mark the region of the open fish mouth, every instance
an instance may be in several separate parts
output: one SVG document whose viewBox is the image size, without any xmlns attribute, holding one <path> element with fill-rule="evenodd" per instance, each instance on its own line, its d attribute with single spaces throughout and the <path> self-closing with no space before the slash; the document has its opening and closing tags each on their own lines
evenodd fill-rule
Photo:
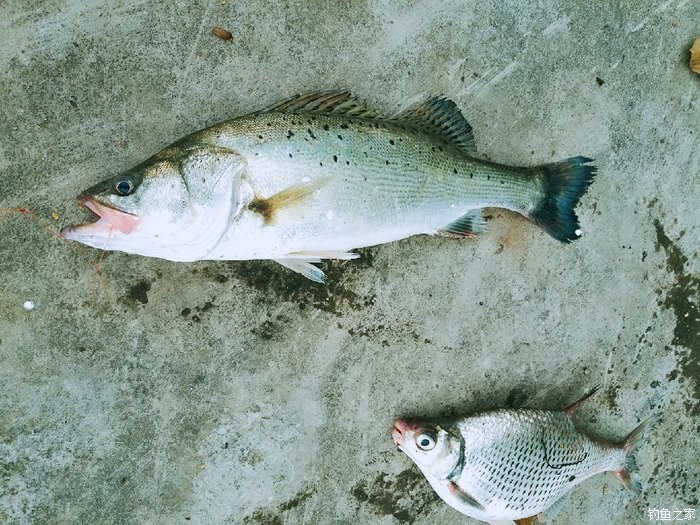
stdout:
<svg viewBox="0 0 700 525">
<path fill-rule="evenodd" d="M 77 225 L 67 226 L 61 230 L 61 235 L 65 238 L 69 240 L 87 235 L 96 235 L 102 233 L 108 233 L 114 230 L 127 234 L 131 233 L 138 225 L 140 221 L 140 217 L 130 213 L 123 211 L 100 202 L 90 195 L 86 194 L 82 194 L 78 196 L 78 203 L 99 217 L 96 222 Z"/>
<path fill-rule="evenodd" d="M 405 438 L 404 432 L 407 426 L 407 422 L 401 418 L 394 423 L 394 426 L 392 432 L 392 437 L 395 444 L 399 447 L 401 446 Z"/>
</svg>

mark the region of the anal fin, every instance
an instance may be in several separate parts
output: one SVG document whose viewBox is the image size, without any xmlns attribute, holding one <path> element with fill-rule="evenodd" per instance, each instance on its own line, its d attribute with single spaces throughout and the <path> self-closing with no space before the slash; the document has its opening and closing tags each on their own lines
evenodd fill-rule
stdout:
<svg viewBox="0 0 700 525">
<path fill-rule="evenodd" d="M 536 514 L 536 516 L 526 517 L 528 518 L 523 518 L 515 520 L 516 525 L 534 525 L 540 522 L 539 518 Z"/>
<path fill-rule="evenodd" d="M 457 219 L 438 231 L 438 235 L 452 237 L 464 238 L 473 237 L 477 234 L 482 233 L 486 230 L 486 223 L 483 217 L 482 209 L 474 209 Z"/>
</svg>

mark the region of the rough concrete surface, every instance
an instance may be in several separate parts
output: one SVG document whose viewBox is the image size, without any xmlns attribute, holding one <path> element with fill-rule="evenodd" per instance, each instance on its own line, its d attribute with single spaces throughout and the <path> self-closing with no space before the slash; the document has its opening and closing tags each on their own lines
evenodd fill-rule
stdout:
<svg viewBox="0 0 700 525">
<path fill-rule="evenodd" d="M 700 4 L 691 0 L 605 2 L 447 1 L 286 2 L 97 0 L 5 0 L 0 6 L 0 474 L 0 523 L 233 523 L 275 525 L 298 523 L 416 524 L 476 523 L 439 501 L 409 458 L 394 448 L 389 432 L 396 416 L 456 414 L 500 406 L 562 408 L 600 382 L 604 387 L 577 415 L 582 427 L 610 439 L 621 439 L 644 418 L 659 412 L 664 418 L 639 457 L 645 492 L 636 498 L 609 473 L 585 481 L 569 496 L 554 523 L 649 523 L 648 508 L 697 509 L 700 482 L 699 201 L 700 77 L 688 70 L 688 49 L 700 30 Z M 205 126 L 258 109 L 294 93 L 345 87 L 386 114 L 438 93 L 453 98 L 473 125 L 480 154 L 499 162 L 530 165 L 581 154 L 594 157 L 600 173 L 578 208 L 585 237 L 570 245 L 559 244 L 520 216 L 497 210 L 489 212 L 489 231 L 475 240 L 418 237 L 361 251 L 361 260 L 324 264 L 330 283 L 321 287 L 271 262 L 175 263 L 72 245 L 56 236 L 59 227 L 89 218 L 74 202 L 79 191 L 143 160 L 172 141 Z M 211 34 L 213 25 L 232 31 L 228 42 Z"/>
</svg>

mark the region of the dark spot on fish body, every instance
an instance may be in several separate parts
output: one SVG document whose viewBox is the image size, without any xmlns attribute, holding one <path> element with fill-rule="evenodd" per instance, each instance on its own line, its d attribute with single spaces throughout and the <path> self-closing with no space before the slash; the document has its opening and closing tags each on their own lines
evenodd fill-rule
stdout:
<svg viewBox="0 0 700 525">
<path fill-rule="evenodd" d="M 453 171 L 454 174 L 457 174 L 458 172 L 456 168 L 454 168 Z"/>
<path fill-rule="evenodd" d="M 327 131 L 329 130 L 329 126 L 328 124 L 324 124 L 323 127 L 324 130 Z"/>
<path fill-rule="evenodd" d="M 258 139 L 262 140 L 263 138 L 263 136 L 259 134 L 257 137 L 258 137 Z"/>
<path fill-rule="evenodd" d="M 390 139 L 389 142 L 391 145 L 395 145 L 395 141 L 392 139 Z"/>
<path fill-rule="evenodd" d="M 293 158 L 293 157 L 292 153 L 290 153 L 287 155 L 291 158 Z"/>
<path fill-rule="evenodd" d="M 336 155 L 333 155 L 333 158 L 334 162 L 337 162 L 338 159 Z"/>
<path fill-rule="evenodd" d="M 338 134 L 337 136 L 339 140 L 343 140 L 343 139 L 342 135 Z"/>
<path fill-rule="evenodd" d="M 287 133 L 286 138 L 289 139 L 295 135 L 291 130 L 288 130 Z"/>
<path fill-rule="evenodd" d="M 190 315 L 191 311 L 191 309 L 186 307 L 187 308 L 182 309 L 181 313 L 181 317 L 182 316 L 186 318 Z"/>
<path fill-rule="evenodd" d="M 473 179 L 473 173 L 470 173 L 469 175 L 470 179 Z"/>
<path fill-rule="evenodd" d="M 310 128 L 306 130 L 312 139 L 316 139 L 316 137 L 315 135 Z"/>
<path fill-rule="evenodd" d="M 573 482 L 576 479 L 574 475 L 571 475 L 568 479 L 569 482 Z"/>
</svg>

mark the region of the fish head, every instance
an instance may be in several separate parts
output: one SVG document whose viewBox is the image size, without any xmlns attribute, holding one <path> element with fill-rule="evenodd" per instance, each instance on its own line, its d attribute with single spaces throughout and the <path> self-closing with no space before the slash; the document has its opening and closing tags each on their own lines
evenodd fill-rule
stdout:
<svg viewBox="0 0 700 525">
<path fill-rule="evenodd" d="M 239 210 L 240 176 L 244 167 L 243 159 L 231 150 L 219 148 L 172 146 L 132 169 L 105 180 L 81 193 L 77 201 L 100 218 L 95 222 L 65 227 L 60 233 L 64 238 L 99 248 L 180 261 L 191 261 L 201 259 L 214 248 Z"/>
<path fill-rule="evenodd" d="M 457 431 L 448 425 L 418 420 L 411 420 L 400 418 L 395 421 L 392 436 L 395 444 L 415 462 L 423 472 L 442 478 L 448 477 L 460 460 L 461 448 L 461 440 Z"/>
</svg>

